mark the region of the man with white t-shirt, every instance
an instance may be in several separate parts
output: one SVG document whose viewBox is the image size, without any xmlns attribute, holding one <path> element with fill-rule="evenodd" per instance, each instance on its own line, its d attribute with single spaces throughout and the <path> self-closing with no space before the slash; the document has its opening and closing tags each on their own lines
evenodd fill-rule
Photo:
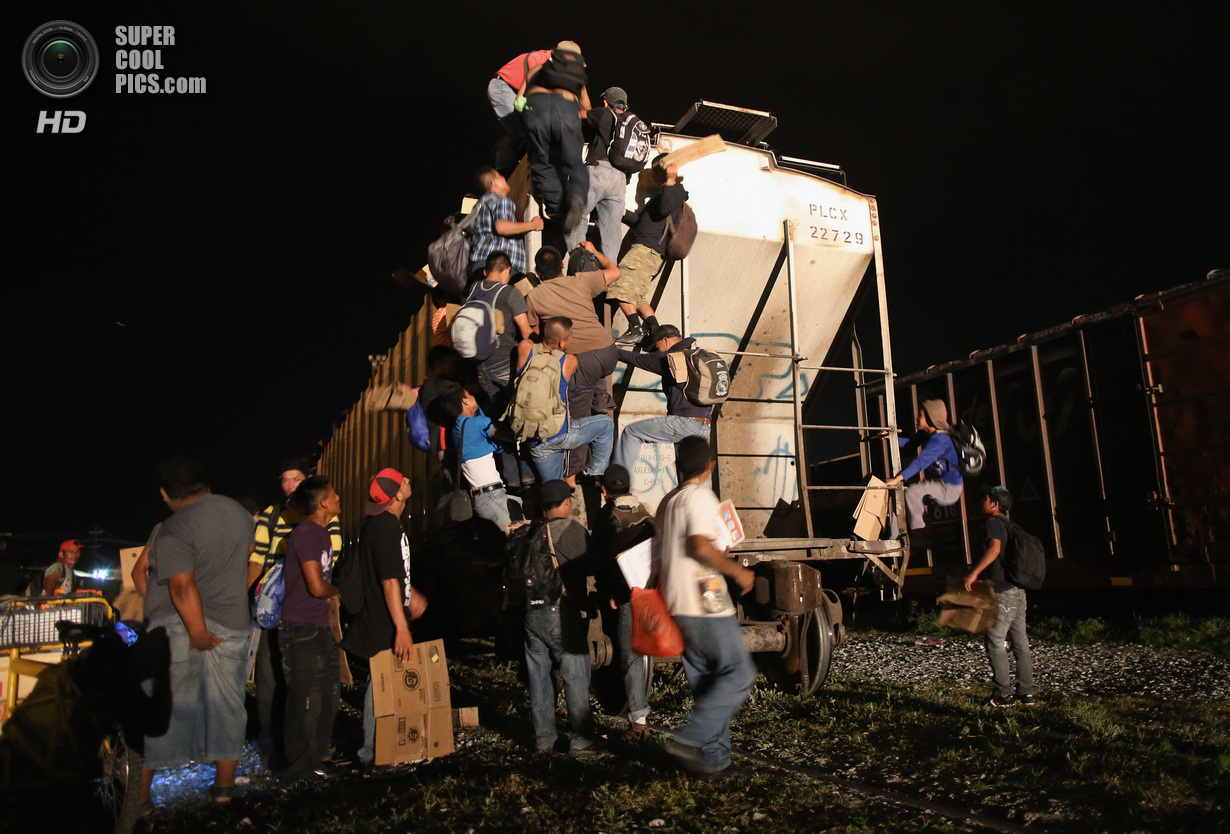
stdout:
<svg viewBox="0 0 1230 834">
<path fill-rule="evenodd" d="M 687 720 L 668 745 L 668 750 L 691 774 L 708 779 L 724 779 L 743 774 L 731 765 L 730 720 L 752 691 L 756 672 L 740 630 L 736 607 L 727 588 L 727 578 L 734 580 L 743 594 L 752 591 L 755 574 L 729 557 L 729 536 L 720 518 L 719 501 L 709 485 L 716 463 L 706 439 L 693 436 L 679 442 L 676 458 L 681 485 L 664 499 L 658 510 L 662 563 L 659 587 L 684 639 L 683 665 L 695 702 Z"/>
</svg>

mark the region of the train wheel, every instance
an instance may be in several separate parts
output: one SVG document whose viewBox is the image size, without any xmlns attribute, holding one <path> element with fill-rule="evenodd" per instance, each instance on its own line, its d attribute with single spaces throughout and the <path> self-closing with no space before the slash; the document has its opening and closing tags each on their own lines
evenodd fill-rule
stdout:
<svg viewBox="0 0 1230 834">
<path fill-rule="evenodd" d="M 101 808 L 106 818 L 114 820 L 114 831 L 120 834 L 131 832 L 136 822 L 139 807 L 143 761 L 143 754 L 127 744 L 123 728 L 116 723 L 100 742 L 97 753 L 98 775 L 94 784 L 93 797 L 95 804 Z"/>
<path fill-rule="evenodd" d="M 757 664 L 774 685 L 783 690 L 796 693 L 803 699 L 815 693 L 826 681 L 831 662 L 834 643 L 833 628 L 825 608 L 821 606 L 806 613 L 790 619 L 787 649 L 784 654 L 759 653 L 755 655 Z"/>
</svg>

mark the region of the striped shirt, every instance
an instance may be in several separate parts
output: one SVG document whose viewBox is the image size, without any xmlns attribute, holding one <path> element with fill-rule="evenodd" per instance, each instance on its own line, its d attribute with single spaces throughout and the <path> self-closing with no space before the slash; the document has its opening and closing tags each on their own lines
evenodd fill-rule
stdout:
<svg viewBox="0 0 1230 834">
<path fill-rule="evenodd" d="M 261 565 L 261 578 L 278 561 L 284 558 L 287 552 L 287 539 L 294 528 L 304 517 L 286 504 L 274 504 L 264 509 L 257 520 L 254 537 L 255 549 L 250 555 L 249 564 Z M 327 529 L 330 535 L 334 554 L 341 554 L 342 542 L 339 517 L 335 516 L 329 523 Z"/>
</svg>

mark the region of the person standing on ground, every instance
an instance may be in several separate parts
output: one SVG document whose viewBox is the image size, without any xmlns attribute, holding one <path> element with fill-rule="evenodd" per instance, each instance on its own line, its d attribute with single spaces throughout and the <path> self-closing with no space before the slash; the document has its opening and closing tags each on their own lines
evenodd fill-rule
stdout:
<svg viewBox="0 0 1230 834">
<path fill-rule="evenodd" d="M 287 688 L 284 731 L 287 765 L 280 778 L 288 783 L 322 774 L 322 762 L 329 759 L 333 726 L 339 703 L 340 656 L 330 623 L 330 607 L 339 590 L 330 583 L 336 554 L 328 525 L 340 512 L 340 498 L 326 476 L 314 475 L 301 482 L 289 499 L 290 506 L 304 517 L 289 535 L 284 570 L 285 590 L 279 634 Z"/>
<path fill-rule="evenodd" d="M 287 689 L 279 630 L 274 628 L 261 629 L 254 667 L 254 679 L 259 730 L 257 743 L 264 767 L 279 769 L 284 765 L 284 714 Z M 313 469 L 309 462 L 300 458 L 292 458 L 283 463 L 280 473 L 280 485 L 284 499 L 268 506 L 258 515 L 248 565 L 247 584 L 249 588 L 266 577 L 276 564 L 286 557 L 289 536 L 304 517 L 289 504 L 289 498 Z M 331 537 L 333 552 L 338 554 L 342 547 L 340 520 L 334 516 L 326 525 Z M 254 622 L 252 628 L 260 628 Z"/>
<path fill-rule="evenodd" d="M 964 582 L 965 590 L 972 591 L 975 580 L 984 573 L 993 584 L 998 604 L 998 620 L 984 635 L 984 641 L 991 668 L 996 693 L 989 702 L 992 707 L 1010 707 L 1017 703 L 1026 706 L 1034 706 L 1036 695 L 1030 647 L 1026 630 L 1026 594 L 1024 589 L 1009 582 L 1005 577 L 1004 558 L 1010 540 L 1006 513 L 1012 508 L 1013 496 L 1004 486 L 992 486 L 982 500 L 982 511 L 988 515 L 986 523 L 986 544 L 983 556 L 966 576 Z M 1006 639 L 1010 643 L 1016 662 L 1016 685 L 1014 691 L 1005 644 Z"/>
<path fill-rule="evenodd" d="M 582 614 L 587 594 L 589 536 L 584 527 L 571 518 L 572 490 L 563 480 L 546 480 L 541 489 L 541 499 L 547 521 L 534 525 L 534 532 L 542 536 L 541 525 L 545 525 L 563 586 L 561 599 L 527 606 L 524 619 L 525 653 L 530 705 L 536 753 L 553 752 L 558 736 L 556 721 L 556 694 L 551 675 L 553 662 L 558 666 L 562 678 L 570 726 L 569 751 L 579 756 L 593 750 L 594 730 L 589 691 L 591 664 L 587 633 L 588 622 Z"/>
<path fill-rule="evenodd" d="M 246 664 L 250 617 L 245 579 L 253 528 L 252 515 L 233 499 L 212 494 L 199 463 L 189 458 L 175 458 L 159 467 L 160 493 L 173 515 L 163 522 L 150 561 L 145 610 L 150 628 L 165 627 L 171 651 L 170 677 L 171 715 L 167 733 L 146 738 L 141 793 L 144 814 L 152 813 L 149 790 L 157 769 L 214 760 L 217 772 L 209 794 L 215 802 L 229 802 L 234 795 L 236 765 L 243 748 L 246 725 L 244 672 Z"/>
<path fill-rule="evenodd" d="M 621 738 L 625 743 L 638 743 L 649 738 L 647 720 L 650 710 L 647 699 L 648 659 L 631 649 L 632 613 L 629 587 L 618 565 L 618 555 L 653 536 L 653 517 L 639 499 L 631 494 L 630 473 L 622 466 L 613 462 L 602 476 L 603 505 L 594 524 L 594 541 L 604 557 L 597 576 L 599 591 L 610 597 L 610 604 L 618 610 L 618 645 L 627 703 L 628 726 Z"/>
<path fill-rule="evenodd" d="M 724 779 L 742 774 L 731 766 L 730 720 L 753 689 L 756 673 L 739 626 L 736 607 L 727 588 L 727 579 L 733 580 L 743 594 L 752 591 L 755 574 L 729 557 L 729 537 L 720 518 L 719 501 L 709 485 L 716 463 L 706 439 L 691 436 L 679 442 L 676 460 L 681 485 L 664 499 L 657 514 L 661 547 L 661 591 L 670 612 L 681 631 L 684 643 L 683 665 L 695 702 L 683 726 L 675 733 L 667 748 L 687 772 L 704 779 Z"/>
<path fill-rule="evenodd" d="M 365 583 L 364 604 L 343 638 L 342 647 L 359 658 L 369 659 L 383 651 L 392 650 L 402 662 L 410 661 L 413 643 L 409 622 L 423 615 L 428 601 L 410 582 L 410 548 L 401 519 L 411 492 L 410 481 L 395 469 L 385 468 L 371 479 L 365 511 L 368 518 L 361 531 L 355 570 L 363 571 L 374 580 Z M 365 695 L 363 720 L 364 742 L 357 755 L 362 766 L 370 767 L 374 761 L 376 720 L 373 701 L 372 683 L 370 677 Z"/>
</svg>

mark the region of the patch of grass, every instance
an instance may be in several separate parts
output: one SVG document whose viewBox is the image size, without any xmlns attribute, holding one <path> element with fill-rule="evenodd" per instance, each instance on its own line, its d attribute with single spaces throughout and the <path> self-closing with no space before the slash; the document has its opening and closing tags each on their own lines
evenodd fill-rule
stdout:
<svg viewBox="0 0 1230 834">
<path fill-rule="evenodd" d="M 1207 652 L 1230 657 L 1230 619 L 1223 617 L 1196 617 L 1180 612 L 1161 615 L 1142 616 L 1134 614 L 1129 618 L 1114 620 L 1099 618 L 1071 618 L 1052 616 L 1039 618 L 1029 625 L 1031 638 L 1044 641 L 1075 644 L 1114 643 L 1130 643 L 1156 647 Z"/>
<path fill-rule="evenodd" d="M 826 687 L 808 701 L 768 688 L 763 678 L 734 722 L 735 746 L 832 776 L 1053 832 L 1152 830 L 1204 832 L 1230 831 L 1230 710 L 1222 703 L 1085 696 L 1047 701 L 1031 709 L 996 710 L 984 706 L 985 688 L 943 682 L 909 685 L 855 679 L 835 668 Z M 318 786 L 243 792 L 230 806 L 201 805 L 158 815 L 158 832 L 283 831 L 299 834 L 400 831 L 731 832 L 981 830 L 959 822 L 794 772 L 760 766 L 749 780 L 710 784 L 681 775 L 657 744 L 583 760 L 531 755 L 527 696 L 515 664 L 484 657 L 449 657 L 453 683 L 481 696 L 484 727 L 459 732 L 457 753 L 370 779 L 343 777 Z M 651 700 L 654 722 L 675 725 L 692 703 L 682 675 L 656 675 Z M 599 723 L 612 735 L 621 724 L 600 715 Z"/>
</svg>

